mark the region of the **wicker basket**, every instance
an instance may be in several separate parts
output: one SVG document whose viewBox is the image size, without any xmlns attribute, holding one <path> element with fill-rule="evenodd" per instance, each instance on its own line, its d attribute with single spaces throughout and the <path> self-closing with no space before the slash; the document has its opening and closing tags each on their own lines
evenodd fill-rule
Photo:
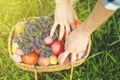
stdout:
<svg viewBox="0 0 120 80">
<path fill-rule="evenodd" d="M 23 70 L 25 70 L 35 72 L 35 80 L 37 80 L 37 72 L 51 72 L 64 70 L 71 69 L 71 71 L 70 80 L 72 80 L 73 68 L 74 67 L 76 67 L 80 65 L 85 61 L 89 54 L 91 45 L 91 40 L 90 40 L 87 46 L 86 54 L 82 57 L 82 59 L 76 61 L 72 64 L 65 65 L 61 65 L 57 64 L 58 65 L 43 66 L 34 66 L 33 64 L 33 66 L 22 63 L 15 63 L 17 66 Z M 15 26 L 20 26 L 18 25 L 25 22 L 20 22 L 14 26 L 11 31 L 9 36 L 8 47 L 10 57 L 10 59 L 13 53 L 12 52 L 12 41 L 13 35 L 15 28 Z M 28 20 L 34 19 L 36 17 L 31 17 L 33 18 L 29 18 Z"/>
</svg>

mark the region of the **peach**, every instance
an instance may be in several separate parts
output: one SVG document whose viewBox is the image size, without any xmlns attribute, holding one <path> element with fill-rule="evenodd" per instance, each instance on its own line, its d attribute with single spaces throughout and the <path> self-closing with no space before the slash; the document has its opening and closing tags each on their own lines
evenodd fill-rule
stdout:
<svg viewBox="0 0 120 80">
<path fill-rule="evenodd" d="M 38 64 L 41 66 L 48 66 L 49 64 L 49 57 L 45 56 L 40 56 L 38 60 Z"/>
</svg>

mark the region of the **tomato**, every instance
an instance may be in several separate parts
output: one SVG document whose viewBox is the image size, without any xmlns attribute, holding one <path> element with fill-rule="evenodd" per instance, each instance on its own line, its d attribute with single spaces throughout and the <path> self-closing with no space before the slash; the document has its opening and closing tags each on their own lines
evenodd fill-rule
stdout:
<svg viewBox="0 0 120 80">
<path fill-rule="evenodd" d="M 81 22 L 79 20 L 75 20 L 75 28 L 78 28 L 76 27 L 80 26 Z"/>
<path fill-rule="evenodd" d="M 40 50 L 34 50 L 33 53 L 40 54 L 41 53 Z"/>
<path fill-rule="evenodd" d="M 54 40 L 56 41 L 52 41 L 54 42 L 50 45 L 50 48 L 52 52 L 54 55 L 59 55 L 62 51 L 63 53 L 64 47 L 64 46 L 62 42 L 63 41 Z"/>
<path fill-rule="evenodd" d="M 22 59 L 23 63 L 27 64 L 32 65 L 36 64 L 38 60 L 38 57 L 36 53 L 31 53 L 27 54 L 23 56 L 22 55 Z"/>
</svg>

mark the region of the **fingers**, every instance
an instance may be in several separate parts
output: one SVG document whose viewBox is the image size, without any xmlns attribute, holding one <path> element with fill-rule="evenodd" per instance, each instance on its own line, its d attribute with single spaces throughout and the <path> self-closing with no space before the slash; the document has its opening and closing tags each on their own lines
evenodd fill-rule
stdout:
<svg viewBox="0 0 120 80">
<path fill-rule="evenodd" d="M 52 28 L 50 32 L 50 36 L 52 37 L 57 27 L 57 25 L 58 24 L 54 23 Z"/>
<path fill-rule="evenodd" d="M 75 62 L 77 58 L 77 52 L 73 53 L 72 54 L 71 59 L 71 63 Z"/>
<path fill-rule="evenodd" d="M 81 49 L 78 54 L 78 59 L 80 59 L 85 55 L 86 51 L 86 47 L 85 47 Z"/>
<path fill-rule="evenodd" d="M 66 33 L 65 37 L 67 37 L 71 31 L 70 27 L 67 23 L 66 26 Z"/>
<path fill-rule="evenodd" d="M 60 28 L 59 39 L 60 40 L 62 40 L 63 37 L 65 32 L 64 28 L 65 30 L 64 25 L 61 25 Z"/>
<path fill-rule="evenodd" d="M 70 52 L 66 51 L 62 53 L 61 53 L 58 58 L 59 63 L 60 65 L 63 64 L 65 60 L 69 54 L 69 53 Z"/>
<path fill-rule="evenodd" d="M 72 21 L 71 26 L 72 30 L 76 29 L 75 28 L 75 23 L 73 22 Z"/>
</svg>

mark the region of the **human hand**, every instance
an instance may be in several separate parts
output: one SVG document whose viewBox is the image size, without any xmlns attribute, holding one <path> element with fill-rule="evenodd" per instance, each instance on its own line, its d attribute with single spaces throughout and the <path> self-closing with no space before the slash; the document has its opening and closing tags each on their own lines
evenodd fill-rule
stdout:
<svg viewBox="0 0 120 80">
<path fill-rule="evenodd" d="M 56 7 L 55 12 L 54 22 L 53 26 L 51 30 L 50 35 L 52 37 L 58 25 L 60 25 L 59 40 L 63 40 L 62 39 L 66 31 L 66 36 L 65 34 L 66 38 L 71 31 L 70 25 L 72 28 L 72 30 L 75 26 L 74 21 L 76 18 L 74 9 L 70 3 L 68 2 L 64 2 L 62 3 L 57 5 L 56 3 Z"/>
<path fill-rule="evenodd" d="M 72 63 L 78 59 L 82 59 L 81 58 L 85 52 L 90 38 L 90 34 L 82 29 L 82 28 L 86 26 L 85 25 L 83 22 L 79 27 L 70 33 L 70 34 L 66 39 L 65 47 L 65 51 L 63 53 L 62 52 L 60 57 L 59 55 L 59 64 L 63 64 L 65 60 L 69 55 L 70 53 L 71 55 L 71 63 Z"/>
</svg>

